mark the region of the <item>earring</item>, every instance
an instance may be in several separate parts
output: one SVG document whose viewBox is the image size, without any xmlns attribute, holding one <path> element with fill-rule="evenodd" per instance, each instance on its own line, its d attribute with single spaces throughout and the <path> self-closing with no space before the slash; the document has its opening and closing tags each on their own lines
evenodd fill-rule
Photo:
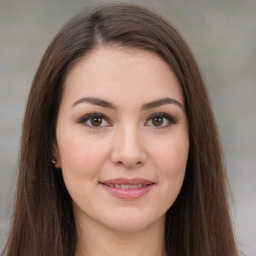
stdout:
<svg viewBox="0 0 256 256">
<path fill-rule="evenodd" d="M 56 160 L 55 159 L 51 159 L 53 160 L 51 161 L 54 166 L 55 169 L 59 169 L 57 167 Z"/>
</svg>

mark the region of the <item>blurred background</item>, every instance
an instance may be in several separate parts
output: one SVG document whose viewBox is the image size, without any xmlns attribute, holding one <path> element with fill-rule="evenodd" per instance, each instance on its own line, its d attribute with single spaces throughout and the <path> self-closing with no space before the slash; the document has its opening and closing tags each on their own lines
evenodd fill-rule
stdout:
<svg viewBox="0 0 256 256">
<path fill-rule="evenodd" d="M 126 2 L 142 4 L 166 17 L 181 33 L 185 37 L 192 49 L 198 62 L 207 85 L 216 117 L 224 149 L 228 174 L 232 191 L 231 207 L 237 242 L 242 252 L 248 256 L 256 256 L 256 113 L 256 14 L 256 0 L 251 0 L 139 0 Z M 3 247 L 7 237 L 12 207 L 12 199 L 15 188 L 16 171 L 22 121 L 27 97 L 32 80 L 43 53 L 53 37 L 65 22 L 84 7 L 91 7 L 110 1 L 68 0 L 0 0 L 0 252 Z"/>
</svg>

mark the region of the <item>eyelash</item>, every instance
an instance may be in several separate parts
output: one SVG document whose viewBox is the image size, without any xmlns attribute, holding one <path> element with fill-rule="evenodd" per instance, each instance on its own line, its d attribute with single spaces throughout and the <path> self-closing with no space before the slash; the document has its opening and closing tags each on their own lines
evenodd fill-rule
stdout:
<svg viewBox="0 0 256 256">
<path fill-rule="evenodd" d="M 84 124 L 87 127 L 91 129 L 100 129 L 104 127 L 108 127 L 112 126 L 110 120 L 104 115 L 100 113 L 91 113 L 84 116 L 80 119 L 79 118 L 78 123 Z M 145 126 L 152 126 L 156 129 L 163 129 L 168 127 L 174 124 L 177 124 L 177 119 L 165 113 L 155 113 L 150 116 L 149 117 L 145 124 Z M 167 120 L 168 124 L 164 126 L 146 125 L 150 120 L 152 122 L 153 117 L 154 118 L 162 118 Z M 108 125 L 100 126 L 95 126 L 86 124 L 87 121 L 92 121 L 92 118 L 100 118 L 105 121 L 108 122 Z"/>
<path fill-rule="evenodd" d="M 149 117 L 147 122 L 145 123 L 147 123 L 151 120 L 152 123 L 152 119 L 155 118 L 160 118 L 167 119 L 168 123 L 167 125 L 163 126 L 152 126 L 156 129 L 161 129 L 166 128 L 174 124 L 177 124 L 177 119 L 165 113 L 157 113 L 153 114 Z"/>
<path fill-rule="evenodd" d="M 103 120 L 107 121 L 109 123 L 108 127 L 111 126 L 109 119 L 104 115 L 100 113 L 91 113 L 89 114 L 88 114 L 84 116 L 80 119 L 79 118 L 78 123 L 84 124 L 87 127 L 93 129 L 100 129 L 104 126 L 95 126 L 86 124 L 86 122 L 92 119 L 93 118 L 101 118 Z"/>
</svg>

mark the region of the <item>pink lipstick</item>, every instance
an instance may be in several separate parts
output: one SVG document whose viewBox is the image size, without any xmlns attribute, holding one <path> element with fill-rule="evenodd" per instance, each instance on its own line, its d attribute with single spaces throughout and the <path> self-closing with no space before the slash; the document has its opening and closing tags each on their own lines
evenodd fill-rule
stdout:
<svg viewBox="0 0 256 256">
<path fill-rule="evenodd" d="M 155 183 L 151 181 L 145 179 L 139 178 L 126 179 L 124 178 L 115 178 L 117 179 L 113 179 L 102 181 L 100 183 L 110 194 L 118 198 L 123 199 L 136 199 L 148 193 Z"/>
</svg>

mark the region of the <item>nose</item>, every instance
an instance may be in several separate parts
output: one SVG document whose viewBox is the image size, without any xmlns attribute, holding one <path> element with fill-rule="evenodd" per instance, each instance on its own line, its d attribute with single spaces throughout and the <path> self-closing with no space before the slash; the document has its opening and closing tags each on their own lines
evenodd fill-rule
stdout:
<svg viewBox="0 0 256 256">
<path fill-rule="evenodd" d="M 114 139 L 114 143 L 110 157 L 112 162 L 116 165 L 123 166 L 127 168 L 135 168 L 141 166 L 146 162 L 147 158 L 147 156 L 143 142 L 141 137 L 136 129 L 137 128 L 128 127 L 124 127 L 126 128 L 120 129 L 118 130 L 115 135 Z"/>
</svg>

